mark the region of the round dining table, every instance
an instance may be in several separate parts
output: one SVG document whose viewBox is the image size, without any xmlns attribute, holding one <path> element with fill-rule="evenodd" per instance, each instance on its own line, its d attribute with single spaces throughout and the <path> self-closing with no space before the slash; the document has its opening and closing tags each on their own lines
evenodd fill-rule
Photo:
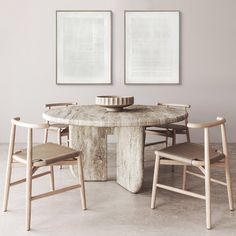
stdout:
<svg viewBox="0 0 236 236">
<path fill-rule="evenodd" d="M 140 189 L 142 185 L 144 172 L 144 153 L 145 131 L 145 127 L 151 126 L 155 126 L 182 121 L 186 118 L 186 113 L 181 109 L 171 107 L 142 105 L 133 105 L 126 108 L 119 112 L 108 112 L 106 108 L 95 105 L 77 105 L 47 110 L 43 114 L 43 118 L 49 122 L 67 124 L 69 125 L 69 134 L 70 146 L 75 149 L 81 150 L 83 154 L 83 164 L 85 181 L 104 181 L 108 179 L 107 170 L 107 135 L 115 134 L 117 142 L 116 149 L 117 170 L 116 179 L 117 183 L 132 193 L 137 193 Z"/>
</svg>

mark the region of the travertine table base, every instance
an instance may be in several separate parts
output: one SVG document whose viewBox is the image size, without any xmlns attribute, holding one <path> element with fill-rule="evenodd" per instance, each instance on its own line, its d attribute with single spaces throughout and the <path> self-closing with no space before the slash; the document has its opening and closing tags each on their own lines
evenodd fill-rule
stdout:
<svg viewBox="0 0 236 236">
<path fill-rule="evenodd" d="M 71 147 L 82 151 L 83 155 L 84 179 L 88 181 L 103 181 L 107 180 L 107 135 L 111 133 L 111 128 L 94 127 L 78 126 L 69 126 L 70 130 L 69 135 L 70 133 L 70 138 L 71 142 L 70 145 Z"/>
<path fill-rule="evenodd" d="M 113 129 L 109 128 L 87 127 L 70 126 L 70 133 L 71 147 L 77 149 L 82 150 L 83 154 L 84 176 L 86 181 L 103 181 L 107 180 L 107 134 L 115 134 L 117 137 L 117 176 L 117 182 L 122 186 L 132 192 L 137 192 L 141 187 L 143 179 L 143 156 L 144 150 L 143 146 L 144 142 L 144 131 L 143 127 L 117 127 Z"/>
<path fill-rule="evenodd" d="M 184 119 L 186 114 L 181 110 L 170 108 L 154 106 L 149 106 L 135 105 L 128 108 L 121 112 L 108 112 L 103 108 L 93 105 L 88 106 L 74 106 L 46 111 L 42 116 L 48 121 L 53 122 L 69 124 L 70 130 L 70 146 L 76 149 L 82 150 L 83 154 L 83 163 L 85 180 L 92 181 L 103 181 L 107 180 L 107 134 L 115 134 L 117 138 L 117 182 L 122 186 L 131 192 L 135 193 L 139 191 L 142 185 L 143 180 L 144 146 L 144 130 L 146 126 L 151 126 L 180 121 Z"/>
<path fill-rule="evenodd" d="M 122 186 L 132 192 L 135 193 L 139 191 L 142 185 L 143 180 L 144 158 L 144 127 L 118 127 L 114 129 L 117 136 L 117 182 Z"/>
</svg>

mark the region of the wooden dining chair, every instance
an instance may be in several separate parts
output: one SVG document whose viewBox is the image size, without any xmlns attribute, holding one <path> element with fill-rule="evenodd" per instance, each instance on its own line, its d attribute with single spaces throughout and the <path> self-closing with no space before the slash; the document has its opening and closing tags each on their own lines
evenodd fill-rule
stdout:
<svg viewBox="0 0 236 236">
<path fill-rule="evenodd" d="M 161 136 L 161 137 L 165 137 L 165 140 L 160 141 L 156 142 L 145 143 L 145 146 L 149 146 L 158 144 L 165 143 L 166 147 L 168 146 L 168 139 L 171 138 L 172 140 L 172 145 L 176 145 L 176 135 L 186 135 L 187 142 L 190 142 L 190 137 L 189 130 L 187 126 L 189 113 L 188 114 L 188 109 L 192 106 L 188 105 L 178 104 L 173 104 L 159 103 L 156 105 L 161 106 L 168 107 L 172 108 L 181 109 L 185 111 L 186 112 L 186 116 L 184 121 L 182 122 L 167 124 L 157 126 L 153 127 L 148 127 L 145 129 L 145 133 L 147 134 Z"/>
<path fill-rule="evenodd" d="M 62 137 L 66 137 L 66 142 L 69 147 L 69 126 L 65 124 L 56 123 L 52 123 L 48 121 L 49 127 L 50 128 L 46 129 L 45 128 L 44 141 L 46 144 L 48 140 L 48 135 L 49 131 L 51 131 L 57 134 L 57 138 L 58 144 L 62 145 Z M 58 108 L 61 107 L 67 107 L 72 105 L 76 105 L 79 104 L 75 102 L 75 103 L 68 102 L 66 103 L 55 103 L 45 104 L 45 108 L 50 109 Z"/>
<path fill-rule="evenodd" d="M 11 131 L 9 147 L 7 166 L 4 195 L 3 208 L 4 211 L 7 211 L 10 187 L 26 182 L 26 230 L 30 230 L 31 222 L 31 205 L 32 201 L 53 195 L 67 191 L 77 188 L 80 188 L 81 200 L 82 205 L 82 209 L 86 210 L 86 203 L 83 173 L 81 156 L 81 152 L 70 148 L 53 143 L 46 143 L 34 146 L 33 145 L 33 130 L 38 129 L 46 129 L 50 126 L 47 124 L 33 124 L 21 122 L 19 118 L 15 118 L 11 120 Z M 60 164 L 67 165 L 77 164 L 78 168 L 79 178 L 79 183 L 74 185 L 58 189 L 55 190 L 55 186 L 53 168 L 54 165 L 62 165 Z M 32 196 L 32 180 L 36 178 L 41 177 L 50 174 L 51 178 L 51 191 L 37 195 Z M 27 148 L 17 151 L 14 150 L 15 143 L 16 127 L 20 127 L 27 128 L 28 132 L 27 139 Z M 26 178 L 21 179 L 16 181 L 11 180 L 12 171 L 12 167 L 17 164 L 20 164 L 26 167 Z M 39 174 L 35 174 L 38 169 L 46 166 L 50 166 L 50 170 Z"/>
<path fill-rule="evenodd" d="M 187 142 L 190 142 L 190 135 L 189 130 L 187 125 L 188 123 L 188 119 L 189 115 L 188 111 L 191 106 L 190 105 L 178 104 L 177 104 L 157 103 L 158 106 L 161 106 L 178 109 L 185 111 L 186 115 L 184 121 L 175 123 L 166 124 L 153 127 L 147 127 L 145 130 L 145 134 L 156 135 L 162 137 L 166 138 L 165 139 L 160 141 L 148 143 L 145 143 L 144 147 L 149 146 L 165 143 L 166 147 L 168 146 L 168 138 L 172 139 L 172 146 L 176 144 L 176 135 L 186 135 L 186 138 Z M 183 172 L 187 171 L 186 170 L 186 166 L 183 167 Z M 174 165 L 172 165 L 172 172 L 174 172 Z"/>
<path fill-rule="evenodd" d="M 49 131 L 50 131 L 57 134 L 57 142 L 60 146 L 62 143 L 62 138 L 65 137 L 66 137 L 66 143 L 69 148 L 69 127 L 67 124 L 53 123 L 52 123 L 48 121 L 46 122 L 49 124 L 49 128 L 47 129 L 45 129 L 44 138 L 44 142 L 47 143 L 48 141 L 48 135 Z M 79 104 L 75 102 L 75 103 L 68 102 L 66 103 L 55 103 L 45 104 L 45 108 L 50 109 L 48 110 L 61 107 L 67 107 L 72 105 L 76 105 Z M 62 169 L 62 166 L 60 166 L 60 169 Z"/>
<path fill-rule="evenodd" d="M 155 167 L 154 172 L 152 193 L 151 206 L 152 210 L 155 206 L 157 188 L 161 188 L 179 193 L 198 198 L 205 200 L 206 208 L 206 225 L 207 229 L 211 229 L 211 211 L 210 188 L 210 183 L 212 182 L 220 184 L 227 187 L 228 198 L 229 204 L 229 209 L 234 210 L 232 190 L 230 172 L 229 157 L 227 145 L 227 141 L 225 124 L 226 120 L 223 118 L 217 118 L 217 121 L 196 124 L 192 123 L 188 123 L 188 128 L 200 128 L 204 129 L 204 145 L 197 144 L 189 142 L 178 144 L 160 150 L 155 152 L 156 156 Z M 185 175 L 188 174 L 201 178 L 205 180 L 205 194 L 203 195 L 182 189 L 170 186 L 165 185 L 158 182 L 159 168 L 160 164 L 165 164 L 182 165 L 196 167 L 199 169 L 202 174 L 199 174 L 192 171 L 186 171 Z M 209 134 L 209 129 L 216 126 L 220 126 L 221 130 L 222 142 L 222 151 L 210 147 Z M 220 167 L 224 168 L 226 177 L 226 182 L 222 181 L 212 178 L 210 173 L 211 167 Z M 184 176 L 184 185 L 186 181 L 186 176 Z"/>
</svg>

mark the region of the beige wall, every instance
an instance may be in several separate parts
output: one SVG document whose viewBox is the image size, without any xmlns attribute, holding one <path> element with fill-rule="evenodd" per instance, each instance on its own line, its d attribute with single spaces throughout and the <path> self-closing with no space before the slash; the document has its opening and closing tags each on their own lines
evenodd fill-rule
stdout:
<svg viewBox="0 0 236 236">
<path fill-rule="evenodd" d="M 92 104 L 96 95 L 106 94 L 135 95 L 135 103 L 154 104 L 158 101 L 181 103 L 190 103 L 192 107 L 190 121 L 200 121 L 215 118 L 218 114 L 227 117 L 229 130 L 229 141 L 236 142 L 236 108 L 235 104 L 236 88 L 236 0 L 230 0 L 49 0 L 0 0 L 0 78 L 1 82 L 0 103 L 1 107 L 0 130 L 0 142 L 7 142 L 9 135 L 9 121 L 11 117 L 18 115 L 29 121 L 40 121 L 44 103 L 59 101 L 72 101 L 79 100 L 80 104 Z M 113 84 L 104 86 L 93 85 L 89 86 L 60 86 L 55 84 L 55 13 L 57 9 L 103 9 L 113 10 Z M 182 15 L 181 24 L 182 35 L 181 63 L 182 85 L 165 86 L 155 85 L 138 86 L 124 85 L 123 76 L 124 72 L 123 27 L 124 10 L 128 9 L 137 10 L 162 9 L 169 10 L 176 9 L 180 10 Z M 200 134 L 192 136 L 199 141 Z M 213 139 L 217 142 L 217 136 Z"/>
</svg>

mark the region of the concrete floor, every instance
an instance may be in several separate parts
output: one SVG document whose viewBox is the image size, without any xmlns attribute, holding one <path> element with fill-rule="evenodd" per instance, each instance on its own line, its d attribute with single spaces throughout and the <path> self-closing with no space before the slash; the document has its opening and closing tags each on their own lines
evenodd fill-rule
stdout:
<svg viewBox="0 0 236 236">
<path fill-rule="evenodd" d="M 79 190 L 75 190 L 33 202 L 32 213 L 32 231 L 26 232 L 24 228 L 25 219 L 24 215 L 25 209 L 25 190 L 24 185 L 20 185 L 13 187 L 10 193 L 9 210 L 7 213 L 0 212 L 0 236 L 47 235 L 53 236 L 54 235 L 60 236 L 64 235 L 99 236 L 109 235 L 116 236 L 163 235 L 199 236 L 203 235 L 216 236 L 229 235 L 236 236 L 236 212 L 229 212 L 226 191 L 224 187 L 212 183 L 212 216 L 213 230 L 206 230 L 205 225 L 205 209 L 204 201 L 163 190 L 158 190 L 158 208 L 154 210 L 150 209 L 151 192 L 154 158 L 154 153 L 152 149 L 146 150 L 145 155 L 145 173 L 142 191 L 138 194 L 132 194 L 121 187 L 115 182 L 115 145 L 109 145 L 109 181 L 105 182 L 86 182 L 86 188 L 88 211 L 81 211 Z M 160 178 L 160 182 L 164 183 L 173 184 L 177 186 L 181 184 L 181 168 L 177 167 L 174 173 L 170 172 L 170 167 L 166 166 L 161 168 Z M 3 190 L 7 153 L 7 145 L 0 145 L 0 201 L 2 204 Z M 72 176 L 67 168 L 60 170 L 56 168 L 55 174 L 57 186 L 62 186 L 77 181 Z M 33 193 L 37 193 L 49 190 L 50 184 L 48 176 L 34 181 Z M 204 185 L 203 181 L 190 176 L 188 179 L 188 188 L 200 193 L 204 191 Z M 232 172 L 233 188 L 236 189 L 236 145 L 229 145 L 232 156 Z M 24 176 L 25 172 L 23 168 L 16 168 L 14 171 L 14 178 L 18 178 Z M 223 177 L 223 172 L 216 170 L 216 177 L 220 178 Z M 234 190 L 234 199 L 236 194 Z"/>
</svg>

